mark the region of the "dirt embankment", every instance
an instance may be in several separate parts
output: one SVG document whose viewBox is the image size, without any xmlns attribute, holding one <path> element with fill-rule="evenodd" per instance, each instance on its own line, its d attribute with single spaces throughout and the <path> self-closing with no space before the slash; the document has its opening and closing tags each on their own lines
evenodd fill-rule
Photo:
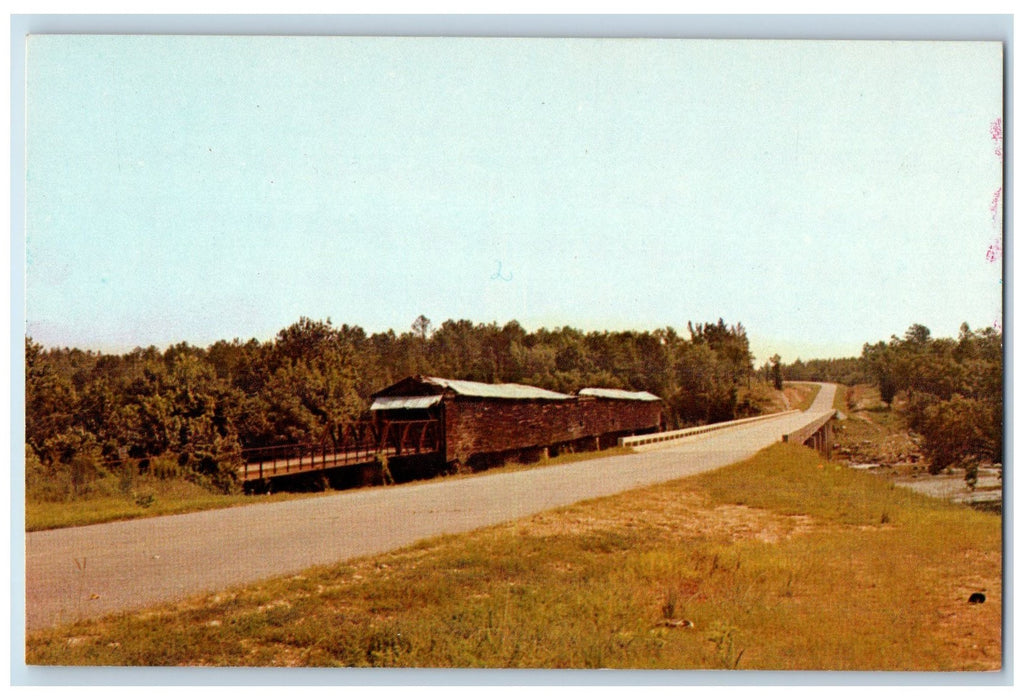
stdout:
<svg viewBox="0 0 1024 700">
<path fill-rule="evenodd" d="M 844 417 L 836 426 L 835 458 L 855 468 L 867 469 L 896 483 L 933 497 L 995 508 L 1001 507 L 1002 493 L 1001 469 L 993 467 L 980 468 L 978 481 L 972 489 L 966 482 L 963 470 L 954 470 L 934 475 L 929 473 L 929 464 L 921 448 L 920 438 L 905 427 L 899 413 L 901 399 L 897 399 L 891 407 L 882 402 L 877 387 L 858 385 L 847 389 Z"/>
</svg>

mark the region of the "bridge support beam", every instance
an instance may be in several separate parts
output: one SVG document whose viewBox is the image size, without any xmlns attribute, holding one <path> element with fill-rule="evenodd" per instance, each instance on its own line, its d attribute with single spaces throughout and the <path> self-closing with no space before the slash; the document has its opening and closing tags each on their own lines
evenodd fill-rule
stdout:
<svg viewBox="0 0 1024 700">
<path fill-rule="evenodd" d="M 800 430 L 782 436 L 783 442 L 790 442 L 811 447 L 820 453 L 827 459 L 831 459 L 834 440 L 833 420 L 836 412 L 830 412 L 815 420 Z"/>
<path fill-rule="evenodd" d="M 834 439 L 834 433 L 831 420 L 816 430 L 812 435 L 805 440 L 803 444 L 814 449 L 827 459 L 831 459 Z"/>
</svg>

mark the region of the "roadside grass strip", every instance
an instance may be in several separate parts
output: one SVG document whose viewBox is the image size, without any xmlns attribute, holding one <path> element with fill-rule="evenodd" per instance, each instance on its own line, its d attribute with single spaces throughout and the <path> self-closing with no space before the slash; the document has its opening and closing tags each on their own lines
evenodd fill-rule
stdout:
<svg viewBox="0 0 1024 700">
<path fill-rule="evenodd" d="M 127 493 L 120 493 L 115 479 L 108 479 L 112 483 L 99 494 L 74 500 L 50 501 L 26 500 L 25 531 L 29 532 L 185 513 L 332 495 L 342 493 L 336 490 L 281 492 L 266 494 L 221 494 L 213 493 L 181 478 L 170 479 L 140 478 L 139 488 Z M 433 479 L 455 479 L 472 478 L 479 475 L 525 470 L 630 454 L 634 451 L 627 447 L 611 447 L 597 451 L 584 451 L 564 454 L 532 462 L 512 461 L 475 473 L 437 476 Z M 349 492 L 362 488 L 379 488 L 370 485 L 345 490 Z M 415 480 L 407 483 L 421 483 Z"/>
<path fill-rule="evenodd" d="M 115 492 L 68 501 L 48 501 L 26 500 L 25 531 L 29 532 L 169 515 L 318 496 L 328 492 L 306 493 L 280 493 L 249 496 L 238 494 L 216 494 L 181 479 L 164 480 L 154 478 L 143 480 L 143 487 L 128 493 Z"/>
<path fill-rule="evenodd" d="M 847 393 L 848 389 L 845 385 L 837 384 L 832 407 L 837 410 L 844 413 L 848 412 L 847 399 Z"/>
<path fill-rule="evenodd" d="M 923 497 L 872 476 L 829 463 L 807 448 L 778 444 L 741 463 L 677 481 L 583 503 L 466 534 L 434 538 L 386 555 L 369 557 L 177 603 L 28 634 L 26 659 L 29 664 L 68 665 L 701 669 L 937 671 L 994 670 L 1001 667 L 1001 522 L 998 516 Z M 970 595 L 983 590 L 986 603 L 969 604 Z"/>
</svg>

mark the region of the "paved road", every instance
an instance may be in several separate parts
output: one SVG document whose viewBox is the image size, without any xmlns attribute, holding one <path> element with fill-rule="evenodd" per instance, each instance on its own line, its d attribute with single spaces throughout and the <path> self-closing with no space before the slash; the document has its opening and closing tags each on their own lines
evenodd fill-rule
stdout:
<svg viewBox="0 0 1024 700">
<path fill-rule="evenodd" d="M 33 629 L 204 593 L 359 556 L 386 552 L 430 536 L 467 531 L 577 502 L 718 468 L 748 457 L 831 408 L 835 385 L 824 385 L 812 409 L 698 436 L 633 454 L 523 471 L 361 490 L 316 498 L 33 533 L 26 535 L 26 627 Z"/>
</svg>

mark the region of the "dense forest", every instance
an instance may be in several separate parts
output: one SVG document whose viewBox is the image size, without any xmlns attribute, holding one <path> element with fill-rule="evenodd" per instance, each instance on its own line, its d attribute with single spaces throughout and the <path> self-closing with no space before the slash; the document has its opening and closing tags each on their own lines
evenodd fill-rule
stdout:
<svg viewBox="0 0 1024 700">
<path fill-rule="evenodd" d="M 937 473 L 948 467 L 964 468 L 969 477 L 980 463 L 1001 463 L 1003 436 L 1003 341 L 1001 332 L 992 327 L 973 332 L 966 323 L 961 326 L 958 338 L 932 338 L 930 330 L 921 324 L 913 324 L 902 337 L 892 336 L 889 341 L 865 344 L 860 357 L 823 360 L 797 361 L 781 367 L 785 380 L 826 381 L 849 385 L 873 384 L 878 385 L 883 401 L 899 413 L 906 428 L 921 437 L 921 445 L 932 472 Z"/>
<path fill-rule="evenodd" d="M 894 336 L 888 341 L 864 345 L 862 360 L 878 384 L 883 402 L 892 405 L 898 394 L 903 398 L 901 411 L 908 428 L 922 437 L 922 446 L 934 474 L 949 466 L 966 468 L 969 479 L 979 463 L 1001 463 L 1003 439 L 1003 352 L 1002 333 L 990 327 L 974 333 L 965 322 L 957 339 L 945 338 L 933 339 L 928 328 L 918 324 L 911 326 L 902 339 Z"/>
<path fill-rule="evenodd" d="M 410 375 L 421 374 L 487 382 L 517 382 L 568 393 L 589 386 L 651 391 L 664 399 L 671 427 L 720 421 L 761 412 L 761 407 L 739 393 L 753 378 L 752 356 L 743 324 L 689 323 L 686 338 L 670 327 L 650 332 L 584 332 L 568 327 L 528 332 L 515 320 L 503 325 L 447 320 L 436 328 L 422 315 L 404 332 L 367 333 L 360 327 L 302 318 L 269 341 L 219 341 L 204 349 L 183 343 L 165 349 L 139 348 L 121 355 L 71 349 L 48 349 L 26 339 L 26 475 L 29 492 L 38 498 L 61 499 L 77 496 L 114 463 L 143 459 L 154 468 L 185 476 L 213 488 L 232 489 L 234 472 L 246 448 L 315 440 L 327 425 L 360 417 L 366 411 L 370 394 Z"/>
<path fill-rule="evenodd" d="M 805 381 L 832 382 L 849 386 L 872 383 L 875 381 L 870 368 L 861 357 L 832 359 L 813 359 L 806 362 L 798 359 L 791 363 L 782 365 L 782 373 L 787 381 Z"/>
</svg>

